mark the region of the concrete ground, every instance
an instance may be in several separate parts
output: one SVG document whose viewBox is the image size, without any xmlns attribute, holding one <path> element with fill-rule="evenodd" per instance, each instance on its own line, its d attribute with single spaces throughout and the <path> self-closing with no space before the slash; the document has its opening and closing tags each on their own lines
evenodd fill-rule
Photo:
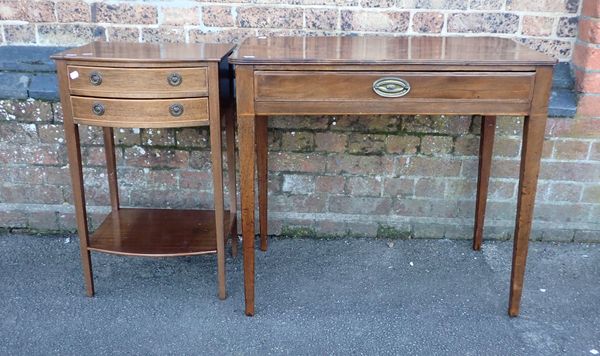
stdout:
<svg viewBox="0 0 600 356">
<path fill-rule="evenodd" d="M 97 295 L 93 298 L 85 297 L 76 237 L 37 237 L 17 235 L 0 235 L 0 355 L 158 354 L 257 355 L 280 354 L 304 355 L 347 354 L 502 355 L 589 355 L 600 349 L 600 245 L 532 243 L 520 317 L 511 319 L 506 315 L 512 242 L 486 242 L 482 252 L 473 252 L 468 241 L 429 240 L 390 241 L 370 239 L 304 240 L 272 239 L 268 253 L 257 252 L 256 317 L 243 316 L 242 258 L 227 259 L 229 297 L 223 302 L 216 298 L 216 258 L 212 256 L 161 259 L 131 258 L 95 253 L 93 257 Z"/>
</svg>

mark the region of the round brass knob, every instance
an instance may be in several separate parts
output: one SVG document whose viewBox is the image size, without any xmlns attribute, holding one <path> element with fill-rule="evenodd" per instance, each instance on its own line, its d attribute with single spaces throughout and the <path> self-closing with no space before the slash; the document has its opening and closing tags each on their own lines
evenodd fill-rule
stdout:
<svg viewBox="0 0 600 356">
<path fill-rule="evenodd" d="M 175 117 L 178 117 L 182 115 L 184 111 L 184 106 L 178 103 L 175 103 L 170 106 L 169 109 L 170 114 Z"/>
<path fill-rule="evenodd" d="M 102 77 L 100 73 L 96 72 L 92 72 L 90 75 L 90 83 L 93 85 L 97 86 L 101 84 L 102 82 Z"/>
<path fill-rule="evenodd" d="M 103 105 L 100 103 L 95 103 L 92 107 L 92 112 L 96 115 L 101 116 L 105 113 L 105 109 Z"/>
<path fill-rule="evenodd" d="M 182 76 L 178 73 L 172 73 L 168 75 L 168 83 L 172 86 L 179 86 L 182 82 Z"/>
</svg>

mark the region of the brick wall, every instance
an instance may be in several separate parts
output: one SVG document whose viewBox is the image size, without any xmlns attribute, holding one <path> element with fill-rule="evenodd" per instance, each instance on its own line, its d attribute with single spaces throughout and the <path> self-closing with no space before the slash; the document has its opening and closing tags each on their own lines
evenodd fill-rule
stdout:
<svg viewBox="0 0 600 356">
<path fill-rule="evenodd" d="M 580 0 L 321 0 L 252 0 L 200 1 L 184 0 L 162 1 L 135 0 L 123 1 L 65 0 L 0 0 L 0 23 L 3 33 L 0 39 L 4 44 L 75 45 L 98 39 L 117 41 L 153 42 L 162 41 L 185 42 L 208 41 L 237 41 L 248 35 L 320 34 L 375 33 L 386 35 L 421 34 L 493 35 L 512 38 L 564 60 L 570 59 L 576 32 Z"/>
<path fill-rule="evenodd" d="M 390 35 L 420 33 L 474 35 L 482 33 L 514 38 L 563 60 L 569 60 L 577 32 L 579 12 L 583 9 L 574 61 L 582 103 L 589 99 L 591 109 L 581 106 L 576 118 L 549 118 L 532 238 L 548 240 L 600 241 L 600 111 L 594 98 L 600 85 L 594 65 L 598 63 L 597 42 L 591 34 L 596 34 L 598 0 L 539 0 L 474 0 L 470 1 L 436 0 L 325 0 L 263 1 L 256 5 L 245 1 L 210 2 L 180 1 L 0 1 L 0 20 L 4 43 L 71 45 L 99 38 L 109 40 L 152 41 L 237 41 L 247 35 L 371 33 Z M 480 117 L 428 117 L 270 117 L 270 234 L 325 235 L 345 234 L 391 236 L 470 238 L 473 218 Z M 60 106 L 56 101 L 27 100 L 0 100 L 0 220 L 1 227 L 52 230 L 74 230 L 74 223 Z M 123 204 L 137 206 L 210 207 L 212 199 L 207 129 L 157 130 L 119 129 L 117 154 Z M 500 117 L 498 121 L 485 238 L 510 238 L 513 230 L 522 117 Z M 108 199 L 100 129 L 82 127 L 86 190 L 93 228 L 107 212 Z"/>
</svg>

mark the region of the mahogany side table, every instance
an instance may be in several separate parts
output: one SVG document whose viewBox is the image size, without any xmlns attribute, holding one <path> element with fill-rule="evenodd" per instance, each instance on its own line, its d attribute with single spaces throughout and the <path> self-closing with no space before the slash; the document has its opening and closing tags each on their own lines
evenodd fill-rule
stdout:
<svg viewBox="0 0 600 356">
<path fill-rule="evenodd" d="M 228 44 L 149 44 L 108 42 L 94 42 L 87 45 L 55 54 L 52 58 L 56 61 L 64 119 L 64 124 L 82 262 L 87 295 L 93 297 L 94 289 L 90 252 L 95 251 L 122 255 L 155 257 L 196 255 L 214 253 L 218 255 L 218 296 L 222 299 L 226 298 L 224 253 L 226 233 L 232 237 L 234 255 L 237 247 L 234 116 L 232 94 L 232 75 L 226 59 L 234 47 Z M 210 126 L 211 154 L 214 189 L 214 210 L 122 208 L 119 200 L 113 128 L 174 128 Z M 93 234 L 89 234 L 86 210 L 78 125 L 89 125 L 103 127 L 105 150 L 111 206 L 111 212 Z M 230 212 L 224 210 L 221 136 L 221 118 L 223 114 L 226 122 L 228 169 L 230 197 Z"/>
<path fill-rule="evenodd" d="M 267 115 L 313 115 L 432 114 L 483 115 L 480 150 L 473 249 L 480 250 L 488 187 L 496 115 L 525 115 L 524 125 L 508 315 L 518 316 L 520 303 L 547 113 L 547 108 L 555 60 L 508 39 L 485 37 L 368 37 L 291 37 L 253 38 L 246 40 L 229 59 L 235 65 L 238 127 L 240 145 L 241 207 L 246 315 L 254 315 L 255 164 L 258 168 L 259 206 L 261 249 L 267 249 Z"/>
</svg>

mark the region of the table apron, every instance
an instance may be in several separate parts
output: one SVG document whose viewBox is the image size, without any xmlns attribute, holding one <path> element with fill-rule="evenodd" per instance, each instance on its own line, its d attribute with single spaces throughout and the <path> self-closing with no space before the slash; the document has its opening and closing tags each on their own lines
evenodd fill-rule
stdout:
<svg viewBox="0 0 600 356">
<path fill-rule="evenodd" d="M 463 101 L 454 99 L 452 100 L 417 100 L 395 101 L 267 101 L 256 101 L 254 105 L 255 115 L 372 115 L 376 114 L 433 115 L 440 114 L 457 115 L 529 115 L 531 103 L 519 101 L 477 100 Z"/>
</svg>

